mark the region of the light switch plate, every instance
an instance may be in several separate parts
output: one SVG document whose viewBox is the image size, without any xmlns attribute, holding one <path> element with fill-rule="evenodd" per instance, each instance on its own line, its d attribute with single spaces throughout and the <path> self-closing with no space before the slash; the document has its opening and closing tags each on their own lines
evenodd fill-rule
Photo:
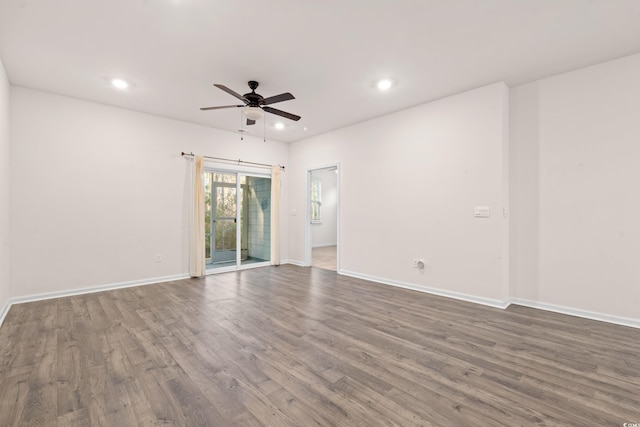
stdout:
<svg viewBox="0 0 640 427">
<path fill-rule="evenodd" d="M 474 217 L 477 218 L 489 218 L 490 216 L 490 207 L 486 206 L 478 206 L 474 207 Z"/>
</svg>

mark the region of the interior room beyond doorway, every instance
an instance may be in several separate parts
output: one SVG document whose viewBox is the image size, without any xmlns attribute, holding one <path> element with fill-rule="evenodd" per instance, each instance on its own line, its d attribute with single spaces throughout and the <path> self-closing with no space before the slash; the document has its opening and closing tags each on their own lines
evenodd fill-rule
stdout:
<svg viewBox="0 0 640 427">
<path fill-rule="evenodd" d="M 337 271 L 337 243 L 338 237 L 337 223 L 338 189 L 338 171 L 335 166 L 311 171 L 310 180 L 310 222 L 311 230 L 312 266 L 329 270 Z"/>
</svg>

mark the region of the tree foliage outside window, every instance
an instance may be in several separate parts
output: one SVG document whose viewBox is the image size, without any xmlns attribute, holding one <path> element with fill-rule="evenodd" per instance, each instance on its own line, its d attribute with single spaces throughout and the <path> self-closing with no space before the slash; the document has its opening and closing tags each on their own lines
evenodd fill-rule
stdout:
<svg viewBox="0 0 640 427">
<path fill-rule="evenodd" d="M 227 173 L 215 172 L 206 172 L 204 177 L 205 195 L 205 254 L 206 262 L 210 263 L 212 259 L 214 251 L 225 250 L 233 250 L 236 246 L 236 175 Z M 215 230 L 215 238 L 212 243 L 211 235 Z M 212 221 L 212 214 L 215 221 L 215 227 Z"/>
<path fill-rule="evenodd" d="M 317 178 L 312 178 L 311 183 L 311 203 L 310 207 L 311 213 L 311 223 L 320 223 L 321 219 L 320 215 L 321 199 L 321 195 L 322 191 L 321 186 L 321 180 Z"/>
</svg>

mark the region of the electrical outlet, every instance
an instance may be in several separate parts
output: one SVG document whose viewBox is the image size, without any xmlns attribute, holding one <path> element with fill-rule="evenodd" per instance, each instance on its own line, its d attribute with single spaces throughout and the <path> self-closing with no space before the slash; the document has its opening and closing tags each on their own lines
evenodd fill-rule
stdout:
<svg viewBox="0 0 640 427">
<path fill-rule="evenodd" d="M 157 263 L 161 263 L 162 261 L 162 255 L 160 254 L 156 254 L 155 257 L 155 262 Z"/>
<path fill-rule="evenodd" d="M 415 259 L 413 260 L 414 262 L 413 267 L 419 269 L 423 269 L 425 268 L 425 264 L 424 260 L 420 259 Z"/>
</svg>

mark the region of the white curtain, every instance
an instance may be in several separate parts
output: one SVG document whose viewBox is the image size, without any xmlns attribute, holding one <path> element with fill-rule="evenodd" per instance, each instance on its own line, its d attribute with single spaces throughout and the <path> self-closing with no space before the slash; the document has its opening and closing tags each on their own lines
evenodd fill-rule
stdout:
<svg viewBox="0 0 640 427">
<path fill-rule="evenodd" d="M 203 180 L 204 168 L 204 160 L 203 156 L 194 156 L 194 160 L 192 170 L 193 193 L 192 208 L 192 214 L 190 236 L 190 273 L 191 277 L 205 276 L 205 221 L 204 184 Z"/>
<path fill-rule="evenodd" d="M 271 176 L 271 231 L 270 235 L 271 247 L 270 254 L 271 260 L 271 265 L 280 265 L 280 245 L 279 241 L 280 229 L 280 186 L 281 168 L 278 166 L 273 166 Z"/>
</svg>

